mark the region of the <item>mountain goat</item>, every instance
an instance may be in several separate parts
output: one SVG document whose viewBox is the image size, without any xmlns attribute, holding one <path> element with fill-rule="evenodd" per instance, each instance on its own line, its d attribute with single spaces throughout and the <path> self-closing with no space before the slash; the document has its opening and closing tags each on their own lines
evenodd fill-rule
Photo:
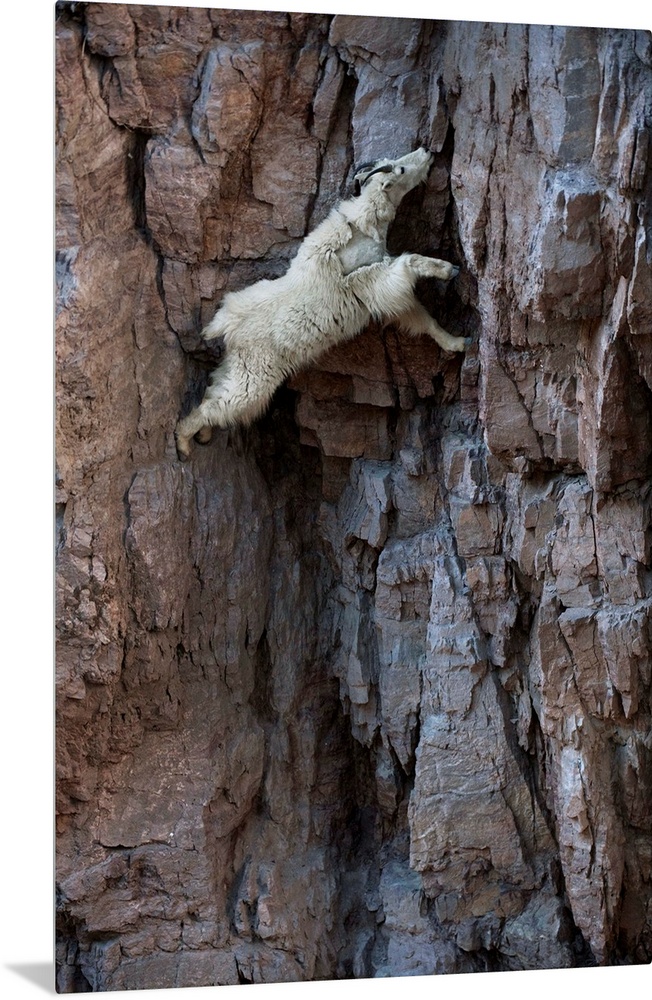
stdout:
<svg viewBox="0 0 652 1000">
<path fill-rule="evenodd" d="M 422 148 L 395 160 L 382 159 L 360 168 L 355 177 L 356 195 L 335 207 L 321 224 L 305 238 L 285 275 L 273 280 L 262 280 L 237 292 L 227 293 L 220 308 L 201 334 L 206 340 L 223 336 L 227 355 L 212 376 L 202 402 L 177 424 L 175 434 L 178 457 L 183 461 L 189 457 L 191 438 L 207 444 L 213 426 L 225 427 L 251 423 L 263 413 L 277 387 L 289 376 L 338 343 L 354 338 L 372 319 L 396 321 L 407 334 L 428 334 L 446 351 L 464 351 L 471 339 L 452 336 L 443 330 L 413 294 L 417 278 L 433 277 L 447 281 L 460 271 L 451 263 L 409 252 L 392 259 L 386 251 L 387 230 L 403 197 L 426 178 L 434 156 Z"/>
</svg>

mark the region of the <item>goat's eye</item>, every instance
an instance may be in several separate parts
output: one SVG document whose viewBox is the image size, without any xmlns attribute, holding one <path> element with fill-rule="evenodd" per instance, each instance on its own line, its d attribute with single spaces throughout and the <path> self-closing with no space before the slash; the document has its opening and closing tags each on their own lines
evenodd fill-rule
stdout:
<svg viewBox="0 0 652 1000">
<path fill-rule="evenodd" d="M 402 174 L 406 173 L 405 172 L 405 168 L 401 166 L 399 169 L 399 173 Z"/>
</svg>

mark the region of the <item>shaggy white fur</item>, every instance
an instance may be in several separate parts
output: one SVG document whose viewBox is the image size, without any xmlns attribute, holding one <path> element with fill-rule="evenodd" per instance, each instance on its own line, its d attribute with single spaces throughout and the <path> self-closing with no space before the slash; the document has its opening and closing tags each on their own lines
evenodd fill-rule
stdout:
<svg viewBox="0 0 652 1000">
<path fill-rule="evenodd" d="M 227 356 L 213 374 L 202 402 L 177 424 L 175 435 L 180 460 L 188 459 L 192 436 L 202 443 L 210 441 L 212 427 L 251 423 L 263 413 L 277 387 L 289 376 L 338 343 L 351 339 L 363 330 L 371 319 L 396 321 L 408 334 L 428 334 L 447 351 L 463 351 L 471 340 L 452 336 L 442 329 L 413 294 L 417 278 L 434 277 L 448 281 L 460 270 L 448 262 L 407 252 L 394 259 L 386 254 L 387 230 L 404 195 L 426 178 L 434 156 L 423 148 L 394 160 L 382 159 L 359 170 L 355 178 L 360 194 L 338 205 L 318 227 L 305 238 L 286 275 L 274 280 L 263 280 L 224 297 L 223 303 L 201 335 L 207 339 L 223 336 Z"/>
</svg>

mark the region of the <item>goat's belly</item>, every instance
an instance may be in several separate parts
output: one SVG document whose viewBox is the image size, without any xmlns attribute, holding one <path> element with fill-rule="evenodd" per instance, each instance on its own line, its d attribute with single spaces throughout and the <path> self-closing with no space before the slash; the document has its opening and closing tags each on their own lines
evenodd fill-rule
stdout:
<svg viewBox="0 0 652 1000">
<path fill-rule="evenodd" d="M 342 294 L 333 288 L 330 294 L 315 296 L 307 292 L 303 301 L 294 303 L 291 308 L 284 309 L 273 324 L 272 337 L 275 350 L 296 369 L 306 364 L 329 348 L 356 335 L 364 327 L 370 316 L 364 305 L 349 294 Z"/>
</svg>

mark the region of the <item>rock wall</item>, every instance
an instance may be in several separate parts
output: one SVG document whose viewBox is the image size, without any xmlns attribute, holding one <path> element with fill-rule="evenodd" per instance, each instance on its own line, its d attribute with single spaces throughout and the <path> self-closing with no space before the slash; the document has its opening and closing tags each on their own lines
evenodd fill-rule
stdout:
<svg viewBox="0 0 652 1000">
<path fill-rule="evenodd" d="M 57 687 L 59 988 L 62 992 L 650 962 L 652 957 L 651 528 L 652 416 L 651 213 L 652 38 L 644 32 L 77 3 L 57 7 L 57 402 L 58 628 Z M 197 336 L 226 290 L 282 273 L 304 233 L 350 188 L 353 164 L 422 145 L 437 153 L 428 184 L 406 198 L 391 234 L 392 248 L 441 255 L 463 268 L 448 290 L 425 281 L 419 295 L 450 331 L 475 337 L 466 357 L 445 355 L 432 341 L 374 327 L 280 389 L 269 414 L 249 431 L 221 432 L 184 467 L 176 460 L 172 431 L 179 413 L 197 399 L 215 360 Z"/>
</svg>

